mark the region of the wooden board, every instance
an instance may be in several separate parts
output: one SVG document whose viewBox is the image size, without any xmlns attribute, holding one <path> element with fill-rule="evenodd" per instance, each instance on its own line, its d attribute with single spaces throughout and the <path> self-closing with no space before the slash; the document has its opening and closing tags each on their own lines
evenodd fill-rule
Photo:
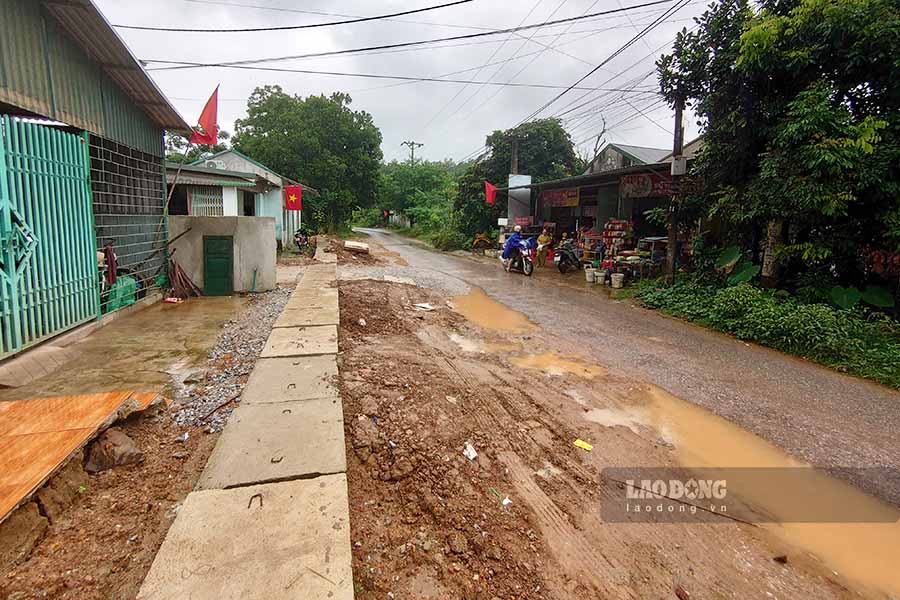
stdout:
<svg viewBox="0 0 900 600">
<path fill-rule="evenodd" d="M 130 390 L 77 396 L 69 396 L 0 402 L 0 521 L 4 520 L 14 509 L 44 484 L 51 475 L 76 451 L 95 435 L 99 427 L 126 402 L 131 402 L 136 410 L 143 410 L 157 397 L 159 393 L 135 393 Z"/>
</svg>

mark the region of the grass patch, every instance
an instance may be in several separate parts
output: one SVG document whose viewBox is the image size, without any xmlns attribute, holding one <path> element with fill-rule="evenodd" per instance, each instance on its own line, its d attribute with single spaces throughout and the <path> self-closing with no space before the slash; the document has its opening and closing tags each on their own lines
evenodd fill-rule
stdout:
<svg viewBox="0 0 900 600">
<path fill-rule="evenodd" d="M 693 280 L 681 280 L 671 286 L 662 286 L 659 280 L 643 281 L 636 286 L 635 295 L 646 306 L 737 337 L 805 358 L 845 373 L 869 379 L 900 389 L 900 323 L 882 314 L 860 308 L 845 310 L 823 304 L 803 303 L 781 291 L 765 290 L 746 284 L 729 287 L 720 287 Z"/>
</svg>

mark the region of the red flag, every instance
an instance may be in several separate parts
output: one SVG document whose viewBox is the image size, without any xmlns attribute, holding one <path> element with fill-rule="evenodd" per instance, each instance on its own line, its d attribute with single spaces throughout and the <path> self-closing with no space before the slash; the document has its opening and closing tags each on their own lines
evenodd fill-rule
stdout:
<svg viewBox="0 0 900 600">
<path fill-rule="evenodd" d="M 193 144 L 215 145 L 218 140 L 217 109 L 218 95 L 219 87 L 217 87 L 207 102 L 202 112 L 197 124 L 189 141 Z"/>
<path fill-rule="evenodd" d="M 497 192 L 497 187 L 486 181 L 485 182 L 485 186 L 486 202 L 491 205 L 494 204 Z"/>
<path fill-rule="evenodd" d="M 302 186 L 296 185 L 294 186 L 287 186 L 284 188 L 285 202 L 285 210 L 302 210 Z"/>
</svg>

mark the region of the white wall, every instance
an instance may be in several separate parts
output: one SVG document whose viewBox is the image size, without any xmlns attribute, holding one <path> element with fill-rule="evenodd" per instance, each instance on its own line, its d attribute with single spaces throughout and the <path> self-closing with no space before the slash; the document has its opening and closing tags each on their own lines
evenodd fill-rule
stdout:
<svg viewBox="0 0 900 600">
<path fill-rule="evenodd" d="M 223 216 L 239 216 L 238 201 L 239 195 L 239 191 L 237 187 L 223 187 Z"/>
<path fill-rule="evenodd" d="M 198 287 L 204 288 L 204 270 L 203 239 L 204 235 L 230 236 L 234 238 L 234 257 L 233 274 L 234 292 L 250 292 L 256 272 L 255 291 L 267 291 L 276 288 L 276 242 L 274 234 L 274 219 L 265 217 L 213 217 L 169 216 L 168 221 L 169 238 L 174 239 L 189 228 L 192 230 L 171 244 L 174 258 Z"/>
</svg>

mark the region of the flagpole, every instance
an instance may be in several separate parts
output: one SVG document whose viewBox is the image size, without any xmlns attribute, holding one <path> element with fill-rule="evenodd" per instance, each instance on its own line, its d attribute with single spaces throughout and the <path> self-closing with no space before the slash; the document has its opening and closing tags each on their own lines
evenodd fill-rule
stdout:
<svg viewBox="0 0 900 600">
<path fill-rule="evenodd" d="M 184 152 L 180 163 L 167 193 L 166 201 L 163 208 L 164 208 L 156 233 L 156 237 L 158 237 L 162 229 L 164 223 L 167 218 L 171 199 L 184 165 L 185 165 L 191 148 L 193 144 L 188 138 L 188 144 Z M 164 162 L 164 169 L 165 171 L 165 159 Z"/>
</svg>

